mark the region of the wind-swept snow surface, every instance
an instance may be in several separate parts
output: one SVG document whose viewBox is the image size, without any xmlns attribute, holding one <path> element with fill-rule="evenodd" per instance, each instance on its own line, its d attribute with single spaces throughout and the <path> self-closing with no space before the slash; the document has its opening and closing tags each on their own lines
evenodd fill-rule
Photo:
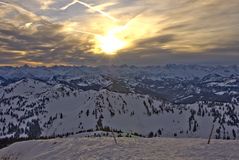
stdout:
<svg viewBox="0 0 239 160">
<path fill-rule="evenodd" d="M 239 141 L 231 141 L 213 140 L 209 146 L 206 139 L 182 139 L 160 138 L 145 139 L 143 138 L 118 138 L 119 145 L 115 145 L 113 138 L 86 138 L 70 137 L 70 138 L 46 140 L 30 141 L 17 143 L 12 145 L 7 148 L 0 150 L 0 160 L 8 157 L 13 160 L 17 159 L 18 160 L 239 160 L 239 154 L 238 149 L 239 147 Z"/>
</svg>

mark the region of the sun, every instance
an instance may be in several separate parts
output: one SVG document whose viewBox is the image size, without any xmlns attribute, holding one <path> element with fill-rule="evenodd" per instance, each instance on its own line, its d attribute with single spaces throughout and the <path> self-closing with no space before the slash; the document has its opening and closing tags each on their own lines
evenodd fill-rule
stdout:
<svg viewBox="0 0 239 160">
<path fill-rule="evenodd" d="M 106 36 L 102 36 L 98 37 L 100 48 L 104 53 L 109 55 L 113 55 L 117 54 L 118 51 L 122 49 L 126 46 L 126 42 L 123 41 L 112 35 L 108 35 Z"/>
<path fill-rule="evenodd" d="M 115 28 L 111 30 L 104 36 L 97 36 L 98 46 L 102 52 L 103 52 L 108 55 L 114 55 L 118 53 L 118 51 L 126 47 L 127 45 L 127 41 L 119 37 L 118 34 L 119 33 L 121 29 L 117 28 Z"/>
</svg>

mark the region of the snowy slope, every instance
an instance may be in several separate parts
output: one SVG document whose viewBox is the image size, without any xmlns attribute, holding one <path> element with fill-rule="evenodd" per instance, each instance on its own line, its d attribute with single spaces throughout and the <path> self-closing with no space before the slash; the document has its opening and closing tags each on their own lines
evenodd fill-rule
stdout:
<svg viewBox="0 0 239 160">
<path fill-rule="evenodd" d="M 225 141 L 213 140 L 209 146 L 206 139 L 178 139 L 156 138 L 149 139 L 137 138 L 118 138 L 119 145 L 114 144 L 113 138 L 83 138 L 71 137 L 73 138 L 56 139 L 48 140 L 30 141 L 17 143 L 1 150 L 0 151 L 0 159 L 8 157 L 12 160 L 22 160 L 64 160 L 68 159 L 73 160 L 137 160 L 185 160 L 239 160 L 239 154 L 238 150 L 239 144 L 237 141 Z"/>
<path fill-rule="evenodd" d="M 136 133 L 146 136 L 187 137 L 207 137 L 214 122 L 215 124 L 215 132 L 212 138 L 229 139 L 234 139 L 239 138 L 239 66 L 210 66 L 188 65 L 174 65 L 142 67 L 126 66 L 76 67 L 66 67 L 62 66 L 48 67 L 31 67 L 27 66 L 19 67 L 0 67 L 0 138 L 11 137 L 29 137 L 52 136 L 80 133 L 87 133 L 98 130 L 108 130 L 111 128 L 119 132 Z"/>
<path fill-rule="evenodd" d="M 102 89 L 98 91 L 94 90 L 83 91 L 65 84 L 49 84 L 42 81 L 30 79 L 23 79 L 2 88 L 0 93 L 0 137 L 28 137 L 51 136 L 62 135 L 72 133 L 79 133 L 100 130 L 106 130 L 109 128 L 128 133 L 137 133 L 146 136 L 187 137 L 207 137 L 213 123 L 215 123 L 215 132 L 212 138 L 229 139 L 234 139 L 239 138 L 239 108 L 237 103 L 227 103 L 205 102 L 200 101 L 192 104 L 174 104 L 160 99 L 156 99 L 146 95 L 131 93 L 118 93 Z"/>
</svg>

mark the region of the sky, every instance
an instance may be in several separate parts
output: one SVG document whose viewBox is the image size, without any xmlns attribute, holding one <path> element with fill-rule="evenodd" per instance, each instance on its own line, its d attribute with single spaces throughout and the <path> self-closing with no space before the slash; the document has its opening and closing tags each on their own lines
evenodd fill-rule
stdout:
<svg viewBox="0 0 239 160">
<path fill-rule="evenodd" d="M 85 65 L 94 66 L 110 64 L 119 65 L 125 64 L 132 65 L 159 65 L 171 63 L 188 64 L 239 64 L 239 0 L 125 0 L 16 0 L 0 0 L 0 66 L 17 66 L 26 64 L 34 66 L 71 65 Z"/>
</svg>

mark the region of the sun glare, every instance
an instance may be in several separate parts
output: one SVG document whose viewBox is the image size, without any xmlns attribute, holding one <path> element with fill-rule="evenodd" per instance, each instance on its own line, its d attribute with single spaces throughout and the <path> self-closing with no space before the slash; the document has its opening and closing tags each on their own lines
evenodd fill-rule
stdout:
<svg viewBox="0 0 239 160">
<path fill-rule="evenodd" d="M 122 39 L 118 36 L 117 37 L 118 33 L 123 29 L 119 28 L 115 28 L 111 30 L 104 36 L 97 36 L 98 46 L 102 52 L 103 52 L 108 55 L 113 55 L 117 54 L 118 51 L 126 47 L 127 45 L 127 44 L 126 40 Z"/>
<path fill-rule="evenodd" d="M 98 37 L 100 48 L 105 54 L 112 55 L 117 54 L 117 50 L 118 52 L 119 50 L 124 48 L 126 46 L 126 42 L 123 41 L 112 35 L 108 35 L 106 36 L 100 36 Z"/>
</svg>

